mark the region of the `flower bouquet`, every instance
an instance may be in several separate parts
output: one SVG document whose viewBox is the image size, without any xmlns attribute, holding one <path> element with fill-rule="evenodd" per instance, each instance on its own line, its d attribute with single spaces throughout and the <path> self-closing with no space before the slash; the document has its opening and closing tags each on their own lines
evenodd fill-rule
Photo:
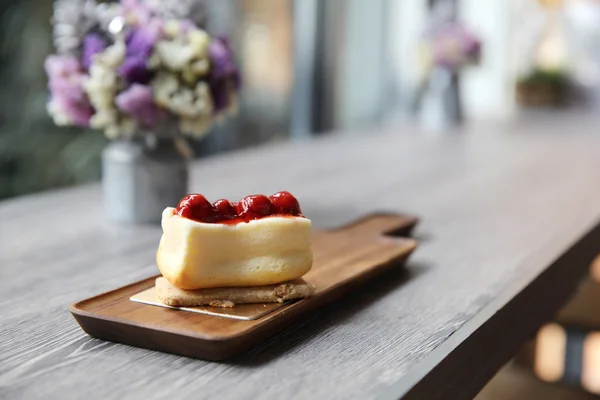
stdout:
<svg viewBox="0 0 600 400">
<path fill-rule="evenodd" d="M 75 125 L 102 130 L 109 139 L 116 139 L 103 152 L 103 183 L 108 212 L 112 218 L 121 221 L 144 222 L 157 220 L 165 206 L 175 204 L 187 191 L 187 164 L 184 159 L 191 154 L 185 137 L 202 138 L 212 125 L 236 109 L 240 78 L 227 38 L 211 36 L 201 28 L 198 0 L 125 0 L 109 3 L 92 0 L 57 0 L 54 5 L 54 42 L 58 54 L 49 55 L 45 62 L 51 96 L 46 108 L 57 125 Z"/>
<path fill-rule="evenodd" d="M 478 38 L 458 22 L 448 22 L 438 27 L 425 37 L 425 52 L 429 70 L 436 67 L 446 69 L 453 72 L 457 72 L 464 67 L 478 64 L 481 56 L 481 43 Z"/>
<path fill-rule="evenodd" d="M 481 41 L 462 24 L 457 20 L 455 6 L 447 3 L 441 3 L 433 9 L 431 21 L 422 39 L 420 49 L 421 72 L 420 81 L 417 89 L 415 105 L 420 107 L 422 123 L 427 129 L 442 130 L 452 125 L 456 125 L 462 121 L 462 108 L 459 83 L 459 72 L 465 67 L 478 64 L 480 60 L 482 46 Z"/>
<path fill-rule="evenodd" d="M 48 56 L 45 63 L 51 96 L 47 108 L 57 125 L 78 125 L 103 130 L 108 138 L 130 138 L 145 132 L 176 138 L 181 134 L 198 138 L 205 135 L 214 122 L 235 109 L 240 77 L 226 38 L 212 37 L 190 19 L 169 17 L 165 10 L 168 1 L 123 0 L 117 3 L 97 3 L 93 1 L 63 0 L 57 2 L 55 12 L 55 43 L 59 54 Z M 83 16 L 71 27 L 60 20 L 68 11 L 63 8 L 67 2 L 82 5 Z M 66 37 L 61 34 L 66 31 L 79 33 L 78 37 Z"/>
</svg>

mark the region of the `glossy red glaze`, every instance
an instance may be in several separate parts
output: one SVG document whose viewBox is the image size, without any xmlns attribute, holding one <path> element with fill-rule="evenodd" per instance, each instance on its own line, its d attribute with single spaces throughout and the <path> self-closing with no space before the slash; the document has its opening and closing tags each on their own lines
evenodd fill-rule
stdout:
<svg viewBox="0 0 600 400">
<path fill-rule="evenodd" d="M 251 195 L 243 198 L 239 203 L 231 202 L 225 199 L 221 199 L 212 204 L 203 196 L 199 194 L 191 194 L 184 197 L 179 203 L 176 209 L 178 215 L 195 221 L 207 223 L 212 223 L 235 224 L 243 222 L 248 222 L 266 217 L 275 216 L 296 216 L 303 217 L 297 199 L 290 193 L 285 191 L 276 193 L 269 197 L 262 195 Z"/>
<path fill-rule="evenodd" d="M 217 214 L 215 209 L 204 196 L 197 194 L 192 194 L 184 197 L 179 203 L 177 207 L 178 213 L 181 216 L 189 219 L 207 221 L 213 220 Z"/>
<path fill-rule="evenodd" d="M 285 214 L 292 213 L 290 214 L 300 213 L 300 207 L 298 202 L 296 198 L 290 193 L 285 191 L 273 194 L 270 198 L 273 205 L 276 209 L 276 213 Z"/>
<path fill-rule="evenodd" d="M 252 215 L 258 217 L 271 215 L 273 210 L 273 206 L 270 200 L 266 196 L 262 195 L 251 195 L 244 198 L 238 203 L 237 212 L 240 217 L 247 215 Z"/>
<path fill-rule="evenodd" d="M 225 199 L 221 199 L 216 201 L 213 205 L 219 215 L 229 218 L 234 218 L 237 214 L 237 204 L 233 204 Z"/>
</svg>

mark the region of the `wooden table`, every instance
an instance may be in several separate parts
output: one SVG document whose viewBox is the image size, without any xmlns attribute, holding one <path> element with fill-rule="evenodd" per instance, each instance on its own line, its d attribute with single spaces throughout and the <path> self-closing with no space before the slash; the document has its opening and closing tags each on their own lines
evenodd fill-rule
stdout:
<svg viewBox="0 0 600 400">
<path fill-rule="evenodd" d="M 153 260 L 161 229 L 155 226 L 123 227 L 104 220 L 100 188 L 95 185 L 28 196 L 0 202 L 0 398 L 167 398 L 220 398 L 404 398 L 426 399 L 471 398 L 570 294 L 600 246 L 600 135 L 594 135 L 597 126 L 592 118 L 575 117 L 563 118 L 552 117 L 508 126 L 478 127 L 438 137 L 390 132 L 332 136 L 309 142 L 272 145 L 207 159 L 193 166 L 192 189 L 215 199 L 219 197 L 238 198 L 249 193 L 289 190 L 299 196 L 304 212 L 319 226 L 336 226 L 373 210 L 406 211 L 423 217 L 415 236 L 422 242 L 405 272 L 388 275 L 366 286 L 363 291 L 325 309 L 240 358 L 220 363 L 206 362 L 95 340 L 83 333 L 67 310 L 70 303 L 157 273 Z"/>
</svg>

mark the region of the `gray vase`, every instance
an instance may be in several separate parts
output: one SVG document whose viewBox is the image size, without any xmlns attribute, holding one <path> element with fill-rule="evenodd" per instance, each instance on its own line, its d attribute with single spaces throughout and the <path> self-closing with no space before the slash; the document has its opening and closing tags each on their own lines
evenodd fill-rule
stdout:
<svg viewBox="0 0 600 400">
<path fill-rule="evenodd" d="M 106 210 L 110 219 L 121 222 L 134 223 L 144 223 L 159 222 L 164 208 L 168 206 L 176 206 L 179 200 L 188 193 L 188 165 L 186 161 L 177 151 L 172 141 L 161 141 L 151 148 L 141 141 L 128 141 L 122 140 L 111 142 L 104 150 L 102 156 L 102 179 Z"/>
<path fill-rule="evenodd" d="M 463 113 L 459 77 L 458 72 L 442 68 L 437 67 L 432 70 L 427 83 L 427 88 L 421 100 L 421 123 L 425 130 L 432 131 L 444 131 L 457 126 L 463 122 Z"/>
</svg>

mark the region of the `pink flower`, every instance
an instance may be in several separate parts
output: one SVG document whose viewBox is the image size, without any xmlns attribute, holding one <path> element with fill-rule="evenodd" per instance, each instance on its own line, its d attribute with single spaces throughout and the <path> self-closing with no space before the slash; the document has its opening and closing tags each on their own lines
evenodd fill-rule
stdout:
<svg viewBox="0 0 600 400">
<path fill-rule="evenodd" d="M 72 73 L 79 72 L 81 69 L 79 62 L 75 57 L 66 55 L 67 56 L 51 55 L 46 58 L 45 63 L 45 68 L 47 73 L 50 77 L 61 76 L 67 76 Z"/>
<path fill-rule="evenodd" d="M 93 108 L 89 105 L 84 105 L 80 103 L 71 101 L 71 100 L 65 97 L 59 97 L 53 97 L 49 100 L 61 111 L 62 114 L 66 115 L 73 124 L 81 126 L 89 126 L 90 119 L 94 112 Z"/>
<path fill-rule="evenodd" d="M 194 22 L 189 19 L 183 19 L 179 21 L 181 33 L 186 34 L 193 30 L 197 28 Z"/>
<path fill-rule="evenodd" d="M 51 93 L 51 101 L 54 105 L 53 110 L 62 113 L 65 118 L 76 125 L 88 126 L 91 117 L 94 111 L 83 89 L 83 83 L 85 75 L 79 62 L 75 57 L 66 55 L 61 56 L 55 55 L 51 55 L 46 58 L 45 67 L 48 77 L 48 86 Z"/>
<path fill-rule="evenodd" d="M 127 89 L 116 96 L 115 101 L 118 109 L 125 114 L 130 116 L 136 120 L 141 124 L 149 127 L 165 116 L 163 111 L 154 104 L 152 92 L 150 86 L 134 83 Z"/>
<path fill-rule="evenodd" d="M 435 32 L 432 38 L 432 47 L 434 62 L 439 66 L 450 69 L 456 70 L 466 65 L 477 62 L 480 56 L 481 50 L 481 43 L 477 37 L 461 25 L 457 23 L 450 23 L 442 26 Z"/>
</svg>

